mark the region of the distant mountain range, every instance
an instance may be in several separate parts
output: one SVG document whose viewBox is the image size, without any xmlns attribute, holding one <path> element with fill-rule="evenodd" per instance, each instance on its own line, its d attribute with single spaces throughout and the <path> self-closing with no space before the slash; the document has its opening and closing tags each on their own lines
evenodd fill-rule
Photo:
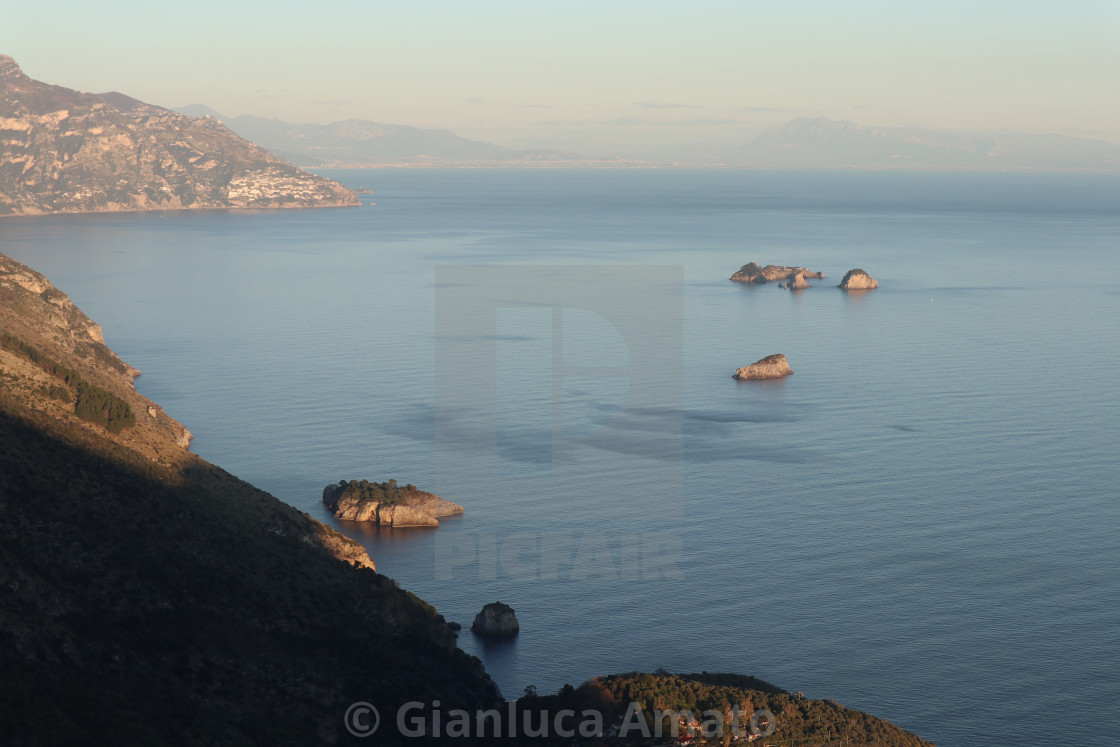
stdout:
<svg viewBox="0 0 1120 747">
<path fill-rule="evenodd" d="M 200 103 L 173 110 L 149 104 L 121 93 L 85 93 L 29 79 L 11 57 L 0 55 L 0 215 L 72 212 L 235 207 L 305 207 L 361 204 L 356 194 L 341 185 L 297 167 L 420 166 L 663 166 L 775 169 L 853 169 L 1120 172 L 1120 144 L 1055 134 L 991 133 L 967 134 L 916 128 L 875 127 L 821 117 L 795 119 L 757 135 L 744 129 L 741 140 L 695 142 L 644 152 L 588 157 L 551 149 L 515 149 L 462 137 L 450 131 L 351 119 L 325 124 L 300 124 L 251 115 L 228 117 Z"/>
<path fill-rule="evenodd" d="M 553 150 L 517 150 L 465 138 L 446 130 L 380 123 L 366 120 L 350 119 L 325 125 L 311 124 L 294 124 L 277 119 L 246 115 L 227 117 L 201 103 L 175 109 L 180 113 L 197 117 L 213 117 L 241 136 L 300 166 L 336 167 L 374 165 L 539 165 L 577 161 L 578 156 Z"/>
<path fill-rule="evenodd" d="M 1051 134 L 996 133 L 968 134 L 913 128 L 874 127 L 820 117 L 794 119 L 739 144 L 683 146 L 667 152 L 591 159 L 558 150 L 517 150 L 465 138 L 448 131 L 349 119 L 325 125 L 292 123 L 250 115 L 229 118 L 200 103 L 174 110 L 195 117 L 213 116 L 239 135 L 301 166 L 451 165 L 657 165 L 781 169 L 884 169 L 923 170 L 1120 171 L 1120 145 L 1106 141 Z"/>
<path fill-rule="evenodd" d="M 832 169 L 837 168 L 984 170 L 1120 171 L 1120 145 L 1105 141 L 1050 134 L 999 133 L 972 135 L 914 128 L 891 128 L 864 126 L 847 121 L 837 121 L 821 117 L 796 119 L 765 132 L 749 143 L 724 153 L 728 166 L 795 169 L 802 168 Z"/>
</svg>

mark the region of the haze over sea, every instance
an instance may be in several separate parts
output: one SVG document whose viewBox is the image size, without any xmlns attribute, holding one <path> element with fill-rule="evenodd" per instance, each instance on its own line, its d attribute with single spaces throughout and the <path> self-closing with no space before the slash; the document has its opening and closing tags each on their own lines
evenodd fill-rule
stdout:
<svg viewBox="0 0 1120 747">
<path fill-rule="evenodd" d="M 377 207 L 312 211 L 170 213 L 17 219 L 0 222 L 0 250 L 44 273 L 105 329 L 108 344 L 144 373 L 136 386 L 195 432 L 195 452 L 322 520 L 333 521 L 319 502 L 323 486 L 343 478 L 408 481 L 466 506 L 466 513 L 435 530 L 380 530 L 334 523 L 366 544 L 380 569 L 466 627 L 483 604 L 499 599 L 516 608 L 523 632 L 510 644 L 484 643 L 464 628 L 459 644 L 482 659 L 507 696 L 628 670 L 735 671 L 874 713 L 941 745 L 1016 745 L 1057 736 L 1066 744 L 1107 744 L 1116 738 L 1120 697 L 1120 385 L 1120 177 L 1114 175 L 433 169 L 330 172 L 348 186 L 372 188 Z M 747 261 L 806 266 L 827 276 L 802 293 L 733 284 L 727 278 Z M 734 382 L 734 368 L 780 351 L 796 373 L 777 382 Z M 854 266 L 879 279 L 877 291 L 849 295 L 832 287 Z M 462 332 L 487 318 L 475 339 Z"/>
</svg>

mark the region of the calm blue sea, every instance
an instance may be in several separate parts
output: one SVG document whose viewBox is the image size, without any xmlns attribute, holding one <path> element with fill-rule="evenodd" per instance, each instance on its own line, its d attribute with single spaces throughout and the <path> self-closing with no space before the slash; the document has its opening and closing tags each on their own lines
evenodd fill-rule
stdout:
<svg viewBox="0 0 1120 747">
<path fill-rule="evenodd" d="M 738 671 L 882 716 L 942 745 L 1113 744 L 1120 721 L 1120 177 L 1084 175 L 593 170 L 432 170 L 333 171 L 345 184 L 372 189 L 374 206 L 338 210 L 78 216 L 0 221 L 0 251 L 41 270 L 104 327 L 108 343 L 143 373 L 136 386 L 195 432 L 195 452 L 322 520 L 333 521 L 318 502 L 323 486 L 343 478 L 396 479 L 436 491 L 467 508 L 437 530 L 340 529 L 365 543 L 380 569 L 464 625 L 460 646 L 481 657 L 507 696 L 621 670 Z M 731 272 L 751 260 L 821 269 L 827 278 L 801 293 L 731 284 Z M 523 632 L 513 643 L 486 644 L 466 630 L 481 605 L 499 599 L 516 608 Z M 779 382 L 736 382 L 734 368 L 780 351 L 796 373 Z M 832 287 L 852 267 L 863 267 L 881 282 L 878 291 L 848 295 Z"/>
</svg>

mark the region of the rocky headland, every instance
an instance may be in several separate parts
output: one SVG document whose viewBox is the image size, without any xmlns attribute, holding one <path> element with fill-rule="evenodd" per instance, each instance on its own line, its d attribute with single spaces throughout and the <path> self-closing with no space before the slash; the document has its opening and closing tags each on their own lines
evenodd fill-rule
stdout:
<svg viewBox="0 0 1120 747">
<path fill-rule="evenodd" d="M 777 281 L 791 281 L 801 274 L 803 283 L 805 278 L 812 278 L 823 279 L 824 275 L 820 272 L 813 272 L 804 267 L 797 267 L 770 265 L 761 266 L 753 262 L 744 265 L 730 277 L 731 281 L 747 284 L 765 284 Z"/>
<path fill-rule="evenodd" d="M 418 490 L 414 485 L 398 486 L 395 479 L 383 483 L 371 482 L 364 480 L 344 481 L 324 487 L 322 499 L 335 518 L 396 527 L 409 527 L 438 526 L 441 518 L 463 513 L 463 507 L 431 493 Z"/>
<path fill-rule="evenodd" d="M 773 379 L 791 375 L 793 372 L 789 365 L 787 358 L 782 354 L 774 354 L 766 357 L 748 366 L 738 368 L 733 375 L 734 379 L 743 380 Z"/>
<path fill-rule="evenodd" d="M 846 273 L 838 287 L 845 290 L 861 290 L 876 289 L 878 286 L 878 282 L 862 269 L 856 268 Z"/>
<path fill-rule="evenodd" d="M 519 624 L 512 607 L 496 600 L 496 602 L 487 604 L 476 616 L 471 627 L 472 632 L 484 635 L 499 636 L 511 636 L 519 634 Z"/>
<path fill-rule="evenodd" d="M 31 80 L 11 57 L 0 56 L 0 216 L 69 213 L 220 208 L 283 208 L 360 206 L 359 196 L 339 183 L 293 166 L 238 136 L 213 117 L 191 117 L 117 93 L 90 94 Z"/>
</svg>

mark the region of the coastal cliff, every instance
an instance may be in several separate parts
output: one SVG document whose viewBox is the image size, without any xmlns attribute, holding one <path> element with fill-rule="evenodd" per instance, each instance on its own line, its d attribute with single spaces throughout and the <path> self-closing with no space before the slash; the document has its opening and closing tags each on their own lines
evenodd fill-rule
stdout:
<svg viewBox="0 0 1120 747">
<path fill-rule="evenodd" d="M 140 372 L 119 358 L 106 344 L 102 328 L 75 306 L 66 294 L 56 288 L 45 276 L 0 253 L 0 339 L 0 364 L 10 374 L 5 386 L 10 394 L 16 393 L 30 401 L 39 400 L 36 405 L 40 413 L 87 428 L 89 423 L 80 418 L 77 383 L 64 380 L 76 375 L 89 388 L 95 388 L 127 405 L 135 422 L 129 425 L 127 432 L 103 433 L 104 437 L 141 454 L 159 464 L 169 466 L 180 461 L 180 451 L 188 448 L 192 437 L 188 429 L 165 413 L 161 407 L 136 392 L 133 383 Z M 45 361 L 74 373 L 61 376 L 43 368 Z"/>
<path fill-rule="evenodd" d="M 367 699 L 390 712 L 403 701 L 441 699 L 449 707 L 476 709 L 500 703 L 500 694 L 477 660 L 459 651 L 447 623 L 432 607 L 378 573 L 363 546 L 189 452 L 180 442 L 185 429 L 131 387 L 135 372 L 102 343 L 100 329 L 40 274 L 0 256 L 0 463 L 0 690 L 6 694 L 0 737 L 10 745 L 98 743 L 304 745 L 348 740 L 342 717 L 352 702 Z M 75 396 L 102 391 L 136 417 L 117 432 L 76 412 Z M 408 743 L 390 737 L 377 743 Z"/>
<path fill-rule="evenodd" d="M 361 204 L 356 194 L 335 181 L 296 168 L 233 133 L 216 119 L 191 117 L 116 93 L 96 95 L 38 82 L 25 75 L 12 57 L 0 56 L 0 215 L 37 215 L 55 213 L 106 212 L 216 208 L 282 208 L 352 206 Z"/>
</svg>

